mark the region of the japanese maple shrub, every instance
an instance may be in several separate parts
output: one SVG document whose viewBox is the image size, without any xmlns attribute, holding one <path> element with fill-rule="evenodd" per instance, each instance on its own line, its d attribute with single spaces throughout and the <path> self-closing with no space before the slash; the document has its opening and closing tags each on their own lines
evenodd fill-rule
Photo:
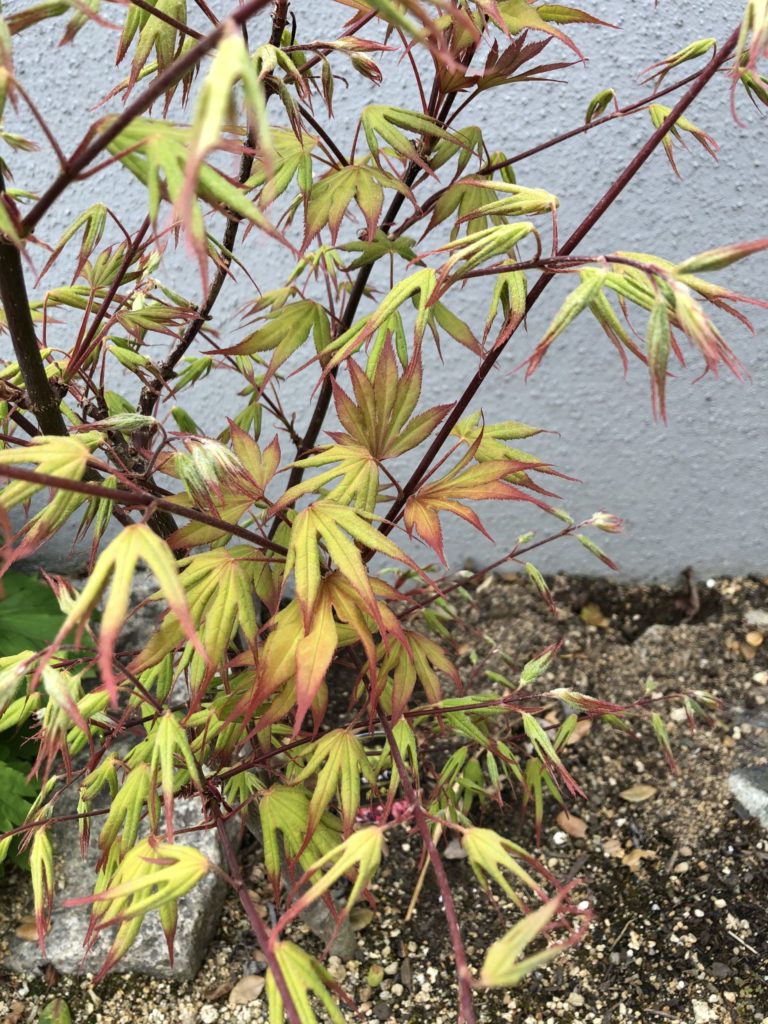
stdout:
<svg viewBox="0 0 768 1024">
<path fill-rule="evenodd" d="M 525 155 L 506 155 L 472 115 L 491 89 L 535 104 L 582 58 L 583 35 L 613 28 L 575 7 L 518 0 L 322 0 L 340 18 L 337 35 L 315 40 L 304 23 L 305 3 L 165 0 L 56 0 L 17 4 L 0 21 L 0 107 L 5 112 L 0 210 L 0 280 L 6 353 L 0 374 L 0 572 L 38 551 L 68 523 L 91 540 L 91 572 L 82 588 L 51 579 L 62 614 L 55 638 L 0 656 L 0 730 L 34 736 L 39 795 L 0 842 L 1 860 L 17 835 L 29 855 L 40 944 L 44 945 L 55 893 L 52 833 L 66 791 L 78 793 L 84 847 L 95 843 L 100 864 L 87 942 L 115 928 L 103 974 L 128 950 L 146 914 L 159 914 L 172 949 L 178 899 L 213 868 L 173 827 L 176 796 L 199 798 L 199 828 L 218 830 L 231 880 L 268 964 L 267 991 L 272 1021 L 344 1020 L 345 996 L 313 953 L 291 941 L 290 923 L 312 901 L 325 901 L 340 922 L 377 876 L 388 833 L 402 826 L 420 837 L 422 865 L 434 871 L 455 959 L 460 1019 L 472 1023 L 477 990 L 513 984 L 580 938 L 589 925 L 584 889 L 561 886 L 510 838 L 475 823 L 488 798 L 531 800 L 540 822 L 545 791 L 559 800 L 581 791 L 564 762 L 563 745 L 581 717 L 646 715 L 666 747 L 663 721 L 645 697 L 628 709 L 536 683 L 556 651 L 547 648 L 500 692 L 464 694 L 447 642 L 450 595 L 464 582 L 433 568 L 445 559 L 440 521 L 451 515 L 481 530 L 476 502 L 517 501 L 522 528 L 531 505 L 560 520 L 551 534 L 522 536 L 496 563 L 521 564 L 547 600 L 550 592 L 527 553 L 555 538 L 574 538 L 611 565 L 586 528 L 615 532 L 621 521 L 603 512 L 578 525 L 551 503 L 552 466 L 517 445 L 539 432 L 519 422 L 485 423 L 477 392 L 555 275 L 570 275 L 571 292 L 527 361 L 530 374 L 577 315 L 590 316 L 620 353 L 647 363 L 655 412 L 664 418 L 668 364 L 691 346 L 709 370 L 740 367 L 714 319 L 747 300 L 704 277 L 766 246 L 766 240 L 724 245 L 677 263 L 644 253 L 580 251 L 586 235 L 653 153 L 691 139 L 711 151 L 715 143 L 686 113 L 708 84 L 768 104 L 768 83 L 757 67 L 768 40 L 768 5 L 754 0 L 726 37 L 692 42 L 648 70 L 648 96 L 623 108 L 613 88 L 585 101 L 586 120 L 546 146 L 634 115 L 646 118 L 646 139 L 614 182 L 566 240 L 557 231 L 558 197 L 515 174 Z M 69 154 L 34 99 L 42 84 L 13 65 L 18 39 L 60 19 L 64 43 L 77 48 L 89 33 L 88 61 L 102 68 L 108 105 Z M 483 890 L 498 892 L 509 929 L 475 966 L 468 963 L 440 845 L 458 839 Z M 279 913 L 271 927 L 260 917 L 240 873 L 230 827 L 252 812 L 261 822 L 263 858 Z M 144 649 L 128 651 L 119 642 L 139 562 L 155 575 L 163 617 Z M 433 344 L 446 361 L 457 344 L 469 369 L 463 390 L 431 409 L 420 400 L 424 370 L 440 373 Z M 206 377 L 221 377 L 218 434 L 205 436 L 184 404 Z M 493 279 L 491 308 L 469 324 L 455 313 L 455 291 L 481 275 Z M 231 337 L 216 302 L 232 277 L 253 286 L 240 334 Z M 40 145 L 51 175 L 40 195 L 12 174 L 17 152 Z M 333 95 L 357 87 L 379 101 L 359 107 L 353 136 L 335 130 Z M 119 218 L 102 173 L 118 170 L 144 202 Z M 48 212 L 66 200 L 80 204 L 86 178 L 90 195 L 60 239 L 50 235 Z M 412 76 L 414 109 L 390 104 L 385 69 Z M 289 252 L 291 268 L 279 287 L 264 290 L 264 252 Z M 537 712 L 556 697 L 566 711 L 559 726 L 546 728 Z M 195 270 L 180 286 L 167 270 L 178 250 Z M 680 695 L 692 718 L 710 699 L 693 691 Z M 349 895 L 337 911 L 329 892 L 345 877 Z M 13 130 L 16 110 L 34 126 L 33 139 Z M 117 47 L 118 82 L 110 83 L 107 53 Z"/>
</svg>

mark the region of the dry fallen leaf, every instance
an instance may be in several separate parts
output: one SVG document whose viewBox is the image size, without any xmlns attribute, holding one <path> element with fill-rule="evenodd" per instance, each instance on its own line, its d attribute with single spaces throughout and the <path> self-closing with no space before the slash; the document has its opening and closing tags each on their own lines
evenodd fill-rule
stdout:
<svg viewBox="0 0 768 1024">
<path fill-rule="evenodd" d="M 369 906 L 360 905 L 352 908 L 349 915 L 349 919 L 350 925 L 353 931 L 361 931 L 370 924 L 374 917 L 374 913 Z"/>
<path fill-rule="evenodd" d="M 36 942 L 38 939 L 38 935 L 34 916 L 27 915 L 21 919 L 20 925 L 15 930 L 15 936 L 22 941 L 29 942 Z"/>
<path fill-rule="evenodd" d="M 571 814 L 564 810 L 557 815 L 556 821 L 559 827 L 570 836 L 576 838 L 584 838 L 587 833 L 588 827 L 586 822 L 578 816 Z"/>
<path fill-rule="evenodd" d="M 583 718 L 578 721 L 565 743 L 566 746 L 575 745 L 591 731 L 593 723 L 592 719 L 588 718 Z"/>
<path fill-rule="evenodd" d="M 3 1024 L 17 1024 L 23 1018 L 25 1009 L 24 1004 L 18 1000 L 11 1003 L 10 1012 L 3 1022 Z"/>
<path fill-rule="evenodd" d="M 641 863 L 644 859 L 656 859 L 658 855 L 655 851 L 636 848 L 630 851 L 623 858 L 623 864 L 632 871 L 636 871 L 640 867 Z"/>
<path fill-rule="evenodd" d="M 603 851 L 606 856 L 623 859 L 624 855 L 623 847 L 620 841 L 617 838 L 613 837 L 603 842 Z"/>
<path fill-rule="evenodd" d="M 244 1005 L 257 999 L 263 992 L 265 985 L 265 977 L 258 975 L 246 975 L 239 980 L 230 991 L 228 1001 L 232 1005 Z"/>
<path fill-rule="evenodd" d="M 606 628 L 610 623 L 610 619 L 605 616 L 601 608 L 596 603 L 587 603 L 581 609 L 579 614 L 581 618 L 587 625 L 591 625 L 600 628 Z"/>
<path fill-rule="evenodd" d="M 658 792 L 656 788 L 648 784 L 640 783 L 622 791 L 619 795 L 624 800 L 631 803 L 641 803 L 653 798 Z"/>
<path fill-rule="evenodd" d="M 204 993 L 204 997 L 207 1002 L 214 1002 L 228 995 L 233 987 L 231 981 L 224 981 L 207 989 Z"/>
</svg>

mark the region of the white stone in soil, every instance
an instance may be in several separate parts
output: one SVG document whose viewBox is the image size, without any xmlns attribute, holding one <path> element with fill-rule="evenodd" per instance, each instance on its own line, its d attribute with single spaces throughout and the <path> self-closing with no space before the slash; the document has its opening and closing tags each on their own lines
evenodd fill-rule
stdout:
<svg viewBox="0 0 768 1024">
<path fill-rule="evenodd" d="M 756 768 L 734 771 L 728 778 L 729 787 L 733 796 L 750 815 L 758 820 L 763 828 L 768 829 L 768 770 Z"/>
</svg>

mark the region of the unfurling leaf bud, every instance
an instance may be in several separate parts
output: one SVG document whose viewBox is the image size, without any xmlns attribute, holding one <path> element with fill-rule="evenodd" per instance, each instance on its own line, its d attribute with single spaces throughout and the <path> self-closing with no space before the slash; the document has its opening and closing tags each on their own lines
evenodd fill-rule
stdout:
<svg viewBox="0 0 768 1024">
<path fill-rule="evenodd" d="M 618 571 L 618 567 L 588 536 L 578 533 L 577 538 L 582 545 L 592 554 L 613 570 Z"/>
<path fill-rule="evenodd" d="M 588 523 L 604 532 L 613 533 L 618 533 L 623 531 L 624 525 L 624 520 L 612 514 L 601 511 L 592 516 Z"/>
<path fill-rule="evenodd" d="M 597 93 L 590 101 L 587 108 L 585 116 L 585 123 L 589 124 L 595 119 L 602 116 L 605 112 L 612 99 L 615 100 L 615 90 L 608 88 Z"/>
<path fill-rule="evenodd" d="M 540 571 L 532 563 L 528 562 L 525 565 L 526 571 L 533 584 L 546 601 L 550 609 L 554 610 L 554 603 L 549 586 Z"/>
<path fill-rule="evenodd" d="M 202 507 L 215 506 L 217 500 L 220 500 L 224 489 L 229 490 L 242 491 L 247 489 L 250 479 L 243 465 L 234 453 L 224 445 L 205 437 L 184 438 L 188 454 L 180 454 L 176 461 L 176 468 L 179 476 L 192 498 Z"/>
</svg>

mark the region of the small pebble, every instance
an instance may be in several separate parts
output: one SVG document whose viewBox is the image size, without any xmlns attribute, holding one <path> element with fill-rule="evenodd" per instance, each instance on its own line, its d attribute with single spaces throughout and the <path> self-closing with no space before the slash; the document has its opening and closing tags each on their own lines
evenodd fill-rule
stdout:
<svg viewBox="0 0 768 1024">
<path fill-rule="evenodd" d="M 729 977 L 731 972 L 730 968 L 725 964 L 717 961 L 715 961 L 710 965 L 709 972 L 714 978 L 723 979 Z"/>
<path fill-rule="evenodd" d="M 385 1021 L 389 1019 L 391 1012 L 389 1005 L 382 1000 L 376 1003 L 373 1007 L 373 1014 L 376 1019 L 380 1021 Z"/>
</svg>

